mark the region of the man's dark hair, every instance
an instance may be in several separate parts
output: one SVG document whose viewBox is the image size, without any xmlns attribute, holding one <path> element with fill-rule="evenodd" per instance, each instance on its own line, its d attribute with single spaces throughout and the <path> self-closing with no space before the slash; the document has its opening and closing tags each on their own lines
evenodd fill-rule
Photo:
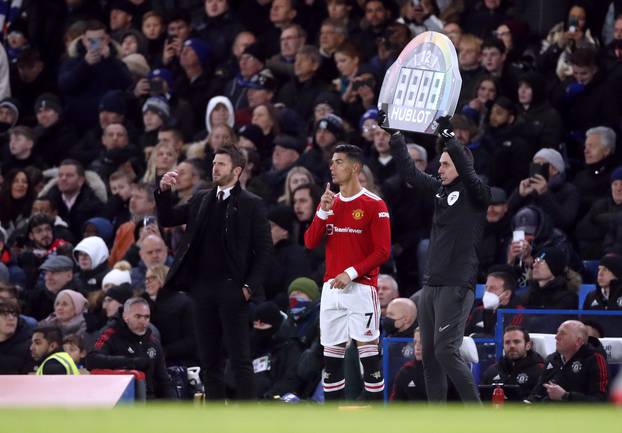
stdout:
<svg viewBox="0 0 622 433">
<path fill-rule="evenodd" d="M 35 48 L 26 48 L 18 55 L 17 60 L 17 64 L 18 68 L 21 67 L 29 67 L 34 65 L 39 62 L 43 62 L 39 51 Z"/>
<path fill-rule="evenodd" d="M 75 334 L 71 334 L 64 338 L 63 343 L 64 344 L 71 344 L 75 346 L 80 350 L 86 350 L 86 343 L 83 337 L 81 337 Z"/>
<path fill-rule="evenodd" d="M 192 21 L 190 13 L 185 9 L 179 8 L 175 8 L 168 13 L 166 17 L 166 24 L 167 26 L 171 23 L 175 21 L 184 21 L 186 24 L 191 25 Z"/>
<path fill-rule="evenodd" d="M 517 286 L 517 280 L 515 276 L 510 272 L 498 271 L 493 271 L 487 275 L 490 276 L 501 279 L 503 282 L 504 289 L 514 292 Z"/>
<path fill-rule="evenodd" d="M 182 141 L 184 140 L 183 133 L 178 129 L 171 126 L 164 126 L 159 129 L 159 132 L 169 132 L 174 136 L 176 140 Z"/>
<path fill-rule="evenodd" d="M 134 185 L 133 188 L 135 188 L 146 193 L 148 201 L 153 203 L 155 200 L 154 194 L 156 188 L 154 184 L 150 182 L 141 182 Z"/>
<path fill-rule="evenodd" d="M 13 284 L 8 283 L 0 282 L 0 293 L 4 292 L 9 294 L 10 298 L 18 299 L 19 293 L 18 288 Z"/>
<path fill-rule="evenodd" d="M 522 327 L 514 325 L 510 325 L 506 327 L 505 326 L 503 334 L 505 335 L 505 333 L 513 331 L 518 331 L 522 333 L 526 344 L 531 341 L 530 338 L 529 333 Z"/>
<path fill-rule="evenodd" d="M 106 27 L 101 21 L 95 20 L 89 20 L 86 25 L 85 32 L 88 31 L 97 31 L 102 30 L 107 31 Z"/>
<path fill-rule="evenodd" d="M 600 323 L 593 320 L 582 320 L 582 323 L 586 326 L 588 326 L 594 329 L 599 335 L 598 339 L 599 338 L 601 338 L 605 337 L 605 330 L 603 326 Z"/>
<path fill-rule="evenodd" d="M 482 51 L 487 48 L 495 48 L 499 50 L 501 54 L 505 54 L 506 52 L 506 48 L 504 44 L 500 39 L 496 38 L 487 38 L 482 44 L 482 48 L 481 46 Z"/>
<path fill-rule="evenodd" d="M 53 230 L 54 224 L 54 220 L 46 214 L 42 213 L 36 213 L 31 216 L 28 222 L 28 234 L 36 227 L 43 225 L 49 225 Z"/>
<path fill-rule="evenodd" d="M 364 163 L 364 159 L 363 152 L 361 148 L 357 146 L 349 144 L 338 144 L 335 148 L 333 153 L 343 153 L 352 161 L 360 163 L 362 166 Z"/>
<path fill-rule="evenodd" d="M 77 172 L 80 177 L 84 177 L 85 175 L 85 170 L 83 164 L 78 161 L 77 160 L 68 158 L 61 161 L 60 166 L 68 165 L 72 165 L 76 167 Z"/>
<path fill-rule="evenodd" d="M 9 134 L 12 135 L 20 135 L 25 137 L 29 140 L 35 142 L 36 140 L 36 136 L 33 129 L 29 127 L 20 125 L 9 129 Z"/>
<path fill-rule="evenodd" d="M 0 313 L 6 312 L 15 313 L 19 315 L 21 311 L 19 303 L 14 299 L 0 299 Z"/>
<path fill-rule="evenodd" d="M 57 206 L 55 202 L 50 196 L 46 195 L 38 197 L 33 201 L 43 201 L 48 202 L 52 211 L 56 211 L 58 210 Z"/>
<path fill-rule="evenodd" d="M 292 199 L 298 191 L 303 190 L 309 190 L 309 194 L 313 202 L 314 208 L 316 208 L 320 201 L 323 192 L 319 186 L 314 183 L 310 183 L 306 184 L 302 184 L 295 188 L 292 192 Z"/>
<path fill-rule="evenodd" d="M 231 159 L 234 168 L 239 167 L 244 170 L 246 164 L 246 160 L 244 156 L 240 150 L 236 147 L 231 145 L 226 145 L 218 149 L 215 153 L 216 155 L 221 154 L 229 155 Z"/>
<path fill-rule="evenodd" d="M 569 55 L 567 60 L 569 64 L 581 67 L 592 67 L 598 65 L 598 56 L 596 50 L 588 47 L 583 47 L 577 49 Z"/>
<path fill-rule="evenodd" d="M 189 164 L 192 168 L 192 173 L 201 179 L 204 179 L 205 177 L 204 161 L 198 158 L 194 158 L 190 159 L 187 159 L 179 163 L 185 163 Z"/>
<path fill-rule="evenodd" d="M 63 341 L 63 337 L 61 329 L 57 326 L 38 326 L 32 333 L 39 333 L 43 334 L 43 338 L 48 341 L 49 344 L 53 342 L 57 343 L 58 347 L 62 348 Z"/>
</svg>

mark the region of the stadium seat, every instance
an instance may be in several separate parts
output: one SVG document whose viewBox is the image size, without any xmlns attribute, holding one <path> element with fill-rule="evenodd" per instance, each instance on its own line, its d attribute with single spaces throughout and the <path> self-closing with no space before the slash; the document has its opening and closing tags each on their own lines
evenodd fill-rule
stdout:
<svg viewBox="0 0 622 433">
<path fill-rule="evenodd" d="M 596 279 L 598 271 L 599 260 L 584 260 L 583 263 L 584 273 L 583 271 L 584 282 L 591 284 L 596 283 Z"/>
<path fill-rule="evenodd" d="M 533 343 L 533 350 L 540 354 L 543 358 L 556 351 L 556 347 L 555 334 L 543 334 L 531 333 L 530 337 Z M 607 362 L 610 364 L 622 364 L 622 338 L 601 338 L 600 340 L 607 354 Z"/>
<path fill-rule="evenodd" d="M 462 357 L 466 362 L 470 364 L 471 369 L 476 385 L 478 385 L 480 376 L 479 363 L 479 357 L 476 344 L 473 338 L 464 336 L 463 339 L 462 344 L 460 348 L 460 352 Z"/>
<path fill-rule="evenodd" d="M 485 291 L 485 285 L 483 284 L 478 284 L 476 285 L 475 294 L 475 299 L 477 300 L 481 300 Z"/>
<path fill-rule="evenodd" d="M 556 351 L 556 347 L 555 334 L 550 334 L 530 333 L 529 335 L 533 345 L 533 350 L 545 358 L 550 354 Z"/>
</svg>

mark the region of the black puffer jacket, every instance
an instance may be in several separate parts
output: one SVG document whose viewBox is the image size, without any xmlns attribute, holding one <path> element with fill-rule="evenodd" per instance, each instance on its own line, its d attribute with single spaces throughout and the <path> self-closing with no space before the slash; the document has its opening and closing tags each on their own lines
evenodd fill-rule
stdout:
<svg viewBox="0 0 622 433">
<path fill-rule="evenodd" d="M 31 356 L 30 349 L 32 329 L 27 326 L 24 321 L 20 318 L 17 325 L 16 332 L 11 337 L 4 341 L 0 342 L 0 375 L 5 374 L 25 374 L 34 366 Z"/>
<path fill-rule="evenodd" d="M 529 289 L 522 303 L 527 308 L 567 309 L 578 309 L 578 298 L 577 294 L 569 290 L 567 286 L 567 279 L 563 276 L 558 276 L 544 286 L 540 287 L 536 281 L 529 281 Z"/>
</svg>

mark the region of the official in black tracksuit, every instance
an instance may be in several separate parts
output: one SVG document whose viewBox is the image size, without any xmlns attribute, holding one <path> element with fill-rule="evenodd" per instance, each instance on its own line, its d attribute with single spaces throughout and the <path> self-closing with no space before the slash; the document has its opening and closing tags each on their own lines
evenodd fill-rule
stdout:
<svg viewBox="0 0 622 433">
<path fill-rule="evenodd" d="M 427 194 L 434 195 L 434 213 L 422 295 L 418 305 L 418 318 L 422 336 L 424 369 L 429 401 L 445 401 L 447 393 L 447 375 L 450 377 L 463 401 L 480 401 L 470 370 L 460 355 L 459 350 L 464 333 L 466 320 L 474 299 L 474 289 L 478 267 L 478 251 L 486 221 L 486 212 L 490 197 L 490 189 L 478 177 L 473 168 L 473 160 L 468 150 L 455 139 L 447 119 L 442 119 L 440 130 L 447 149 L 441 154 L 439 172 L 440 180 L 419 171 L 408 154 L 403 136 L 397 132 L 391 138 L 391 152 L 402 178 Z"/>
<path fill-rule="evenodd" d="M 565 321 L 560 326 L 556 335 L 556 351 L 545 359 L 544 368 L 536 386 L 535 386 L 527 400 L 531 402 L 552 401 L 583 402 L 606 402 L 608 397 L 609 377 L 606 356 L 600 345 L 588 344 L 587 331 L 584 325 L 580 321 Z"/>
<path fill-rule="evenodd" d="M 207 192 L 198 192 L 185 204 L 174 206 L 175 200 L 171 189 L 175 185 L 177 173 L 173 171 L 164 175 L 155 194 L 159 222 L 165 227 L 187 225 L 174 262 L 168 274 L 163 290 L 182 290 L 190 293 L 194 301 L 195 325 L 199 351 L 204 374 L 204 382 L 207 399 L 225 400 L 224 361 L 224 349 L 229 358 L 236 382 L 235 399 L 252 399 L 256 396 L 250 355 L 249 334 L 249 299 L 261 300 L 263 279 L 270 262 L 272 244 L 269 225 L 261 198 L 241 189 L 238 179 L 245 165 L 244 156 L 235 148 L 227 146 L 217 150 L 212 167 L 212 178 L 217 187 Z"/>
</svg>

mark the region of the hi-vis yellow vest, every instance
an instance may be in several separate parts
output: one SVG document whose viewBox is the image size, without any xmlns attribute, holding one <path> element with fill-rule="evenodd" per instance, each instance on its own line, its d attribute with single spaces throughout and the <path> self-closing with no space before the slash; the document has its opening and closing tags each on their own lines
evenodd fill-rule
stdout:
<svg viewBox="0 0 622 433">
<path fill-rule="evenodd" d="M 80 375 L 79 370 L 71 357 L 68 353 L 64 352 L 57 352 L 47 357 L 37 370 L 35 375 L 43 375 L 43 370 L 45 365 L 48 361 L 53 359 L 61 363 L 65 367 L 67 375 Z"/>
</svg>

